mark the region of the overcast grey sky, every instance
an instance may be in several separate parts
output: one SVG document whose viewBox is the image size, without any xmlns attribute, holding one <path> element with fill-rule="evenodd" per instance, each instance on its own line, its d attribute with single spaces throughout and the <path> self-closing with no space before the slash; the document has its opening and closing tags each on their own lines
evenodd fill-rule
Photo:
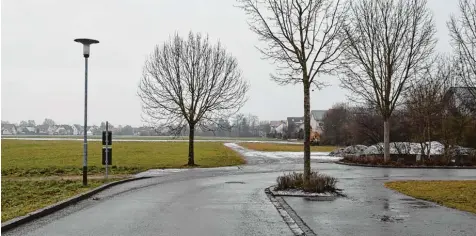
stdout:
<svg viewBox="0 0 476 236">
<path fill-rule="evenodd" d="M 141 104 L 136 92 L 145 58 L 154 48 L 155 44 L 161 44 L 176 32 L 184 36 L 190 31 L 208 33 L 213 41 L 220 40 L 238 60 L 244 76 L 251 84 L 248 102 L 240 112 L 258 115 L 261 120 L 273 120 L 284 119 L 288 116 L 302 116 L 303 111 L 301 85 L 279 86 L 269 79 L 269 74 L 274 71 L 274 66 L 268 61 L 262 59 L 258 51 L 253 47 L 258 44 L 257 36 L 248 29 L 245 15 L 241 9 L 234 7 L 236 0 L 147 0 L 72 1 L 60 0 L 53 1 L 49 0 L 2 0 L 1 5 L 1 104 L 1 119 L 13 122 L 32 119 L 39 123 L 46 117 L 54 119 L 58 123 L 83 123 L 84 65 L 81 45 L 73 42 L 73 38 L 86 37 L 98 39 L 100 43 L 91 47 L 89 91 L 89 123 L 98 124 L 102 121 L 108 120 L 113 124 L 141 125 Z M 449 40 L 446 22 L 451 14 L 457 14 L 457 0 L 429 0 L 429 6 L 434 14 L 438 32 L 437 36 L 439 40 L 437 50 L 443 52 L 450 52 Z M 339 82 L 333 78 L 321 78 L 331 83 L 329 87 L 311 92 L 311 109 L 329 109 L 334 103 L 346 101 L 346 91 L 339 88 Z"/>
</svg>

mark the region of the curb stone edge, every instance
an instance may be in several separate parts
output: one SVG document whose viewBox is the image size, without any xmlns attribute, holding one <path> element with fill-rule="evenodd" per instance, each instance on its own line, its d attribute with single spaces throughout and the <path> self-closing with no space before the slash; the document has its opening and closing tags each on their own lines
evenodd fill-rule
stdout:
<svg viewBox="0 0 476 236">
<path fill-rule="evenodd" d="M 275 196 L 270 189 L 269 187 L 264 190 L 267 196 L 276 209 L 295 236 L 317 236 L 288 204 L 286 202 L 283 198 L 279 196 Z"/>
</svg>

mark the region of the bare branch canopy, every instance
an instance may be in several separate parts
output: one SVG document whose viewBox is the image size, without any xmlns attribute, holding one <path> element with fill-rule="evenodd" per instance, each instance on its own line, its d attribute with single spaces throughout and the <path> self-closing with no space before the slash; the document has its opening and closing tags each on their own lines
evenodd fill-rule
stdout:
<svg viewBox="0 0 476 236">
<path fill-rule="evenodd" d="M 476 1 L 472 0 L 459 0 L 459 7 L 461 15 L 459 18 L 452 16 L 447 24 L 449 29 L 453 47 L 458 67 L 459 77 L 466 86 L 472 87 L 476 87 Z M 473 96 L 476 100 L 476 94 L 472 93 Z"/>
</svg>

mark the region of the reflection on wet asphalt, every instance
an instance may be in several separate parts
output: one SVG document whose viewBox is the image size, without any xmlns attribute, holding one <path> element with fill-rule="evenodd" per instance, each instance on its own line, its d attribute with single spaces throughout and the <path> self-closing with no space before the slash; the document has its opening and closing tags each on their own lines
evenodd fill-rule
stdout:
<svg viewBox="0 0 476 236">
<path fill-rule="evenodd" d="M 383 183 L 387 180 L 408 179 L 451 179 L 476 179 L 476 170 L 440 170 L 422 169 L 418 170 L 392 169 L 379 169 L 359 167 L 346 168 L 345 174 L 341 174 L 345 178 L 340 178 L 338 187 L 343 189 L 348 198 L 339 198 L 330 202 L 312 202 L 297 198 L 285 197 L 286 201 L 301 217 L 304 221 L 318 235 L 363 235 L 367 236 L 388 235 L 439 235 L 443 236 L 452 235 L 476 235 L 476 215 L 440 206 L 433 203 L 412 198 L 385 188 Z M 338 178 L 338 171 L 332 170 L 322 170 Z M 343 168 L 336 165 L 336 169 Z M 319 169 L 319 164 L 314 168 Z"/>
</svg>

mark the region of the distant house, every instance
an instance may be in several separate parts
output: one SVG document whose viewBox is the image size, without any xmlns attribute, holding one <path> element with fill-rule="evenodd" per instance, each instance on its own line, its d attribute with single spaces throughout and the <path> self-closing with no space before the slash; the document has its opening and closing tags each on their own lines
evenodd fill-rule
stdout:
<svg viewBox="0 0 476 236">
<path fill-rule="evenodd" d="M 45 135 L 49 135 L 50 127 L 49 125 L 39 125 L 35 128 L 37 129 L 37 134 Z"/>
<path fill-rule="evenodd" d="M 304 117 L 287 117 L 287 123 L 288 133 L 300 132 L 299 131 L 300 129 L 304 129 Z M 290 130 L 291 129 L 293 130 Z"/>
<path fill-rule="evenodd" d="M 49 126 L 48 129 L 48 131 L 47 131 L 49 135 L 54 135 L 58 133 L 56 132 L 58 128 L 56 125 L 52 125 L 54 126 Z"/>
<path fill-rule="evenodd" d="M 164 134 L 169 133 L 169 129 L 167 127 L 163 127 L 159 129 L 155 129 L 152 127 L 145 127 L 145 126 L 143 127 L 135 128 L 134 131 L 134 135 L 139 136 L 152 136 L 157 135 L 160 133 Z"/>
<path fill-rule="evenodd" d="M 17 129 L 18 134 L 29 135 L 33 135 L 37 133 L 37 131 L 36 127 L 22 127 Z"/>
<path fill-rule="evenodd" d="M 59 135 L 73 135 L 73 128 L 69 125 L 59 125 L 57 126 L 56 127 L 56 131 L 55 129 L 54 134 Z"/>
<path fill-rule="evenodd" d="M 76 124 L 72 126 L 73 133 L 71 134 L 74 135 L 82 135 L 83 133 L 83 127 L 81 126 L 82 125 Z"/>
<path fill-rule="evenodd" d="M 18 134 L 18 132 L 17 127 L 13 124 L 3 124 L 2 123 L 1 128 L 2 135 L 14 135 Z"/>
<path fill-rule="evenodd" d="M 93 126 L 88 126 L 87 133 L 88 136 L 93 135 L 101 135 L 101 131 L 99 127 L 95 125 Z"/>
<path fill-rule="evenodd" d="M 286 123 L 282 123 L 277 127 L 275 129 L 275 133 L 278 134 L 284 134 L 284 132 L 287 126 Z"/>
<path fill-rule="evenodd" d="M 278 121 L 270 121 L 270 133 L 279 134 L 283 134 L 284 130 L 284 128 L 286 125 L 286 121 L 282 120 Z"/>
<path fill-rule="evenodd" d="M 451 112 L 459 112 L 465 114 L 476 115 L 476 87 L 451 87 L 445 94 L 444 99 L 446 107 L 446 111 Z"/>
<path fill-rule="evenodd" d="M 311 113 L 311 127 L 314 132 L 322 133 L 324 124 L 323 123 L 323 118 L 327 111 L 325 110 L 312 110 Z"/>
</svg>

